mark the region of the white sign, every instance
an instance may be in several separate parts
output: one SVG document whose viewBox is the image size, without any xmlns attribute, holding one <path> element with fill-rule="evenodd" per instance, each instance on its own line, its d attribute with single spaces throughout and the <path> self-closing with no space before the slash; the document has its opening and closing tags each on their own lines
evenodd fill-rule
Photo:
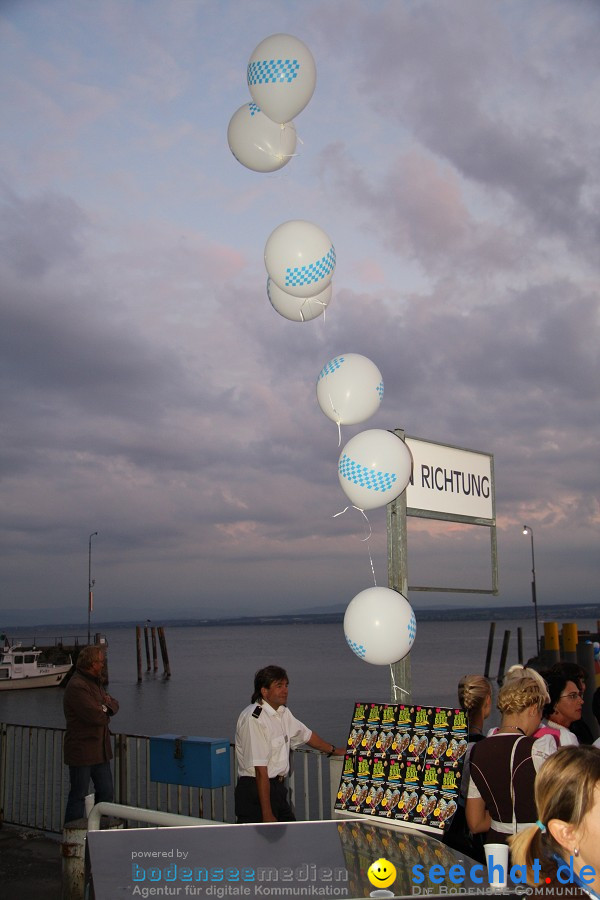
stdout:
<svg viewBox="0 0 600 900">
<path fill-rule="evenodd" d="M 413 476 L 406 490 L 407 507 L 416 510 L 482 519 L 493 521 L 495 517 L 493 474 L 493 459 L 491 455 L 407 437 L 405 441 L 413 457 Z"/>
</svg>

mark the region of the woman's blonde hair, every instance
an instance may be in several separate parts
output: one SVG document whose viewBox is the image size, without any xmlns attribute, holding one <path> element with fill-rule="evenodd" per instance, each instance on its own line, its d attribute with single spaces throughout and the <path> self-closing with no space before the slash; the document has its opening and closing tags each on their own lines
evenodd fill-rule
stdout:
<svg viewBox="0 0 600 900">
<path fill-rule="evenodd" d="M 535 859 L 540 861 L 542 883 L 548 875 L 551 879 L 557 868 L 553 855 L 563 856 L 563 849 L 554 838 L 547 827 L 550 820 L 557 819 L 577 827 L 594 805 L 595 790 L 600 784 L 600 749 L 586 745 L 563 747 L 545 761 L 538 772 L 535 782 L 535 798 L 537 813 L 544 831 L 537 824 L 509 838 L 513 865 L 527 865 L 527 882 L 536 885 L 531 867 Z"/>
<path fill-rule="evenodd" d="M 517 664 L 510 667 L 504 677 L 504 685 L 508 681 L 518 677 L 528 676 L 534 678 L 538 683 L 546 698 L 546 703 L 550 702 L 550 696 L 548 690 L 548 686 L 543 676 L 536 670 L 530 667 L 525 667 L 519 664 Z"/>
<path fill-rule="evenodd" d="M 476 711 L 482 708 L 488 696 L 492 696 L 492 687 L 490 682 L 485 676 L 474 674 L 462 676 L 458 684 L 458 701 L 460 706 L 464 709 L 470 712 Z"/>
<path fill-rule="evenodd" d="M 531 674 L 533 670 L 523 669 L 523 674 L 515 673 L 506 678 L 498 695 L 497 706 L 502 714 L 519 713 L 534 705 L 541 711 L 547 701 L 547 690 L 544 682 L 539 673 Z"/>
</svg>

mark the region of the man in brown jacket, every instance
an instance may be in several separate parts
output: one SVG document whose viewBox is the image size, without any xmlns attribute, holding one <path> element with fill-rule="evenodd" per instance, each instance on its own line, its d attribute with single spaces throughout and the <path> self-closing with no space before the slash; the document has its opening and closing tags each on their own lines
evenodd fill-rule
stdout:
<svg viewBox="0 0 600 900">
<path fill-rule="evenodd" d="M 76 670 L 65 690 L 63 704 L 66 721 L 66 731 L 64 743 L 64 763 L 69 766 L 70 788 L 65 814 L 65 823 L 85 817 L 85 800 L 91 778 L 94 788 L 96 802 L 113 802 L 113 784 L 110 762 L 112 755 L 109 726 L 109 717 L 119 710 L 119 702 L 104 691 L 101 679 L 105 658 L 104 648 L 96 645 L 83 648 L 78 656 Z"/>
</svg>

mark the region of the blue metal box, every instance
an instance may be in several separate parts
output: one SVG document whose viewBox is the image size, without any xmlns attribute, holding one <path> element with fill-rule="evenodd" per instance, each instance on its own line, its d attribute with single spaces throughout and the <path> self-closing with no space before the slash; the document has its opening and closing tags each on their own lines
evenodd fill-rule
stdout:
<svg viewBox="0 0 600 900">
<path fill-rule="evenodd" d="M 152 781 L 188 786 L 215 788 L 230 785 L 230 746 L 228 740 L 168 734 L 150 737 L 150 777 Z"/>
</svg>

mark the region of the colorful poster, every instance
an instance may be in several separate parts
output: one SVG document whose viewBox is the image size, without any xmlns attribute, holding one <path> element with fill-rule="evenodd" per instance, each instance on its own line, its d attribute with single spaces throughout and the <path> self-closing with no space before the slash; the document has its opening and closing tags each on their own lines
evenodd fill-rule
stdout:
<svg viewBox="0 0 600 900">
<path fill-rule="evenodd" d="M 464 710 L 444 707 L 356 702 L 347 743 L 348 747 L 334 808 L 357 814 L 380 817 L 439 832 L 448 826 L 457 808 L 463 762 L 467 747 L 467 720 Z"/>
</svg>

